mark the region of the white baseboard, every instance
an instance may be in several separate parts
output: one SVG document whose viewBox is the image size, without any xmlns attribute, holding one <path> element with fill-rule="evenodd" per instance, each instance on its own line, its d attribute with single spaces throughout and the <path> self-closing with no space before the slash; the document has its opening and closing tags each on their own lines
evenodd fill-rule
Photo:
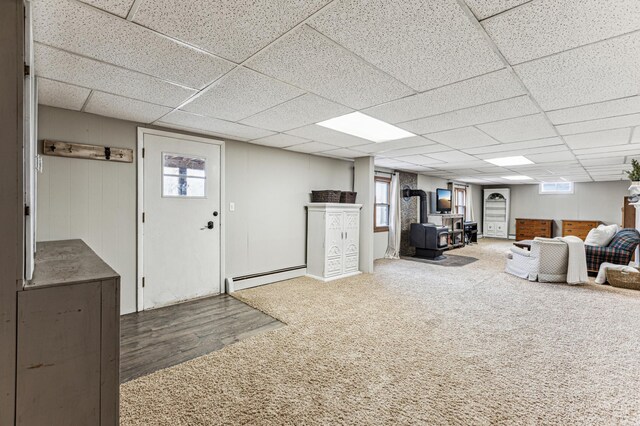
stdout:
<svg viewBox="0 0 640 426">
<path fill-rule="evenodd" d="M 309 274 L 306 274 L 306 276 L 323 282 L 328 282 L 344 278 L 355 276 L 360 274 L 363 272 L 358 271 L 350 273 L 341 275 L 340 275 L 333 277 L 325 278 Z"/>
<path fill-rule="evenodd" d="M 295 278 L 305 276 L 307 269 L 305 268 L 301 268 L 293 270 L 273 273 L 239 280 L 236 281 L 232 278 L 226 278 L 226 292 L 229 293 L 253 287 L 269 284 L 276 282 Z"/>
</svg>

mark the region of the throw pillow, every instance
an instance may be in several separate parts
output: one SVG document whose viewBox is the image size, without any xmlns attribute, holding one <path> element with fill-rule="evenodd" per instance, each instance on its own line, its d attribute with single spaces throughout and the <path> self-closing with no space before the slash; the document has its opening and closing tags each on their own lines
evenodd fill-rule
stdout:
<svg viewBox="0 0 640 426">
<path fill-rule="evenodd" d="M 589 231 L 584 243 L 585 245 L 598 246 L 607 246 L 611 241 L 617 232 L 618 230 L 618 225 L 612 224 L 614 225 L 601 225 Z"/>
</svg>

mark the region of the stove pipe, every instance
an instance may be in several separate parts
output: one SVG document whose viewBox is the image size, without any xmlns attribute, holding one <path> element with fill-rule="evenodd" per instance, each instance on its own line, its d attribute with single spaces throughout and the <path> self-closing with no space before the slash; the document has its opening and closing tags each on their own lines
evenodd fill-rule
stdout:
<svg viewBox="0 0 640 426">
<path fill-rule="evenodd" d="M 403 197 L 407 198 L 417 196 L 420 200 L 420 223 L 427 223 L 427 196 L 426 192 L 422 190 L 410 189 L 403 189 Z"/>
</svg>

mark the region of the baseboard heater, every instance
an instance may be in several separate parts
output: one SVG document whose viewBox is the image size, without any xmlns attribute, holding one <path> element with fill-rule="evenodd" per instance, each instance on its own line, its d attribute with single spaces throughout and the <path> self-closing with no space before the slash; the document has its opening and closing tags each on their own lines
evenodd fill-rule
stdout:
<svg viewBox="0 0 640 426">
<path fill-rule="evenodd" d="M 306 275 L 306 265 L 300 265 L 271 271 L 240 276 L 226 279 L 226 292 L 230 293 L 248 288 L 259 286 L 285 280 L 295 278 Z"/>
</svg>

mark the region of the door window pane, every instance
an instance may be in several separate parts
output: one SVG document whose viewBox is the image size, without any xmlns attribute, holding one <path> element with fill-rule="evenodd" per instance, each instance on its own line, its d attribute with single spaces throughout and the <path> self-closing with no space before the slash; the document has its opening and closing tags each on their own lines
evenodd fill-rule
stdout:
<svg viewBox="0 0 640 426">
<path fill-rule="evenodd" d="M 206 198 L 206 161 L 204 158 L 175 154 L 171 154 L 163 153 L 163 181 L 162 196 L 167 197 Z"/>
</svg>

